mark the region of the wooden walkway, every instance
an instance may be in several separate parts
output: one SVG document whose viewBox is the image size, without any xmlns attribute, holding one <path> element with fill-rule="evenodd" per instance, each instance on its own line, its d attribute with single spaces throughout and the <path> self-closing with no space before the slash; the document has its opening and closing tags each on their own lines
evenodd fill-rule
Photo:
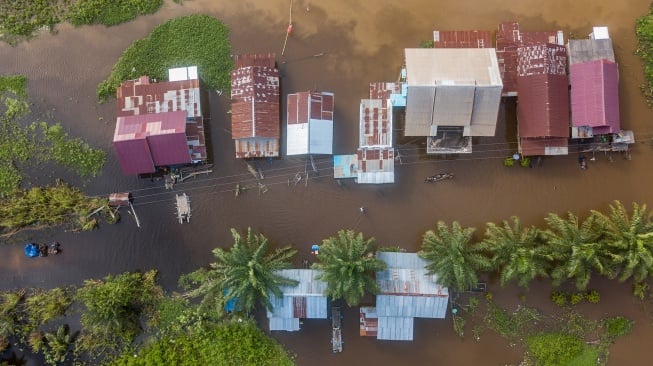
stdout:
<svg viewBox="0 0 653 366">
<path fill-rule="evenodd" d="M 341 322 L 342 316 L 340 312 L 340 307 L 332 307 L 332 341 L 331 339 L 333 353 L 337 353 L 342 352 L 343 344 L 342 339 L 341 326 Z"/>
<path fill-rule="evenodd" d="M 185 221 L 189 223 L 191 214 L 190 200 L 186 193 L 182 193 L 181 195 L 177 194 L 176 197 L 177 215 L 180 225 Z"/>
</svg>

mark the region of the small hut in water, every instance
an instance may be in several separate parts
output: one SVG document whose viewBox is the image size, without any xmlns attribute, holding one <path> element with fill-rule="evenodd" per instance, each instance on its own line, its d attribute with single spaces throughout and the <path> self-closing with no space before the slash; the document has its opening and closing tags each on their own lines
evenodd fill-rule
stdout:
<svg viewBox="0 0 653 366">
<path fill-rule="evenodd" d="M 130 193 L 128 192 L 122 192 L 120 193 L 111 193 L 109 196 L 109 206 L 114 207 L 118 207 L 129 206 L 130 203 L 132 198 Z"/>
</svg>

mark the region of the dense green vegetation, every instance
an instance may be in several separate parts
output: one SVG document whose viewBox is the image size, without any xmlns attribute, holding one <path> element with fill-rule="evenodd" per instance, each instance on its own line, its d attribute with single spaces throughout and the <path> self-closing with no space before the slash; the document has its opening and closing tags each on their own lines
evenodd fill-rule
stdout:
<svg viewBox="0 0 653 366">
<path fill-rule="evenodd" d="M 101 24 L 109 26 L 115 25 L 127 22 L 136 18 L 137 16 L 155 13 L 163 5 L 163 0 L 78 0 L 69 7 L 68 12 L 65 17 L 72 25 L 78 26 L 88 24 Z"/>
<path fill-rule="evenodd" d="M 363 233 L 356 233 L 352 230 L 340 230 L 336 236 L 325 239 L 320 246 L 317 262 L 313 264 L 313 268 L 323 271 L 316 277 L 327 284 L 326 294 L 333 299 L 344 299 L 348 306 L 357 306 L 366 292 L 377 294 L 379 289 L 374 276 L 376 272 L 386 268 L 386 264 L 374 256 L 375 238 L 364 239 Z"/>
<path fill-rule="evenodd" d="M 156 270 L 143 273 L 125 273 L 100 280 L 86 280 L 81 288 L 27 289 L 0 293 L 0 352 L 12 345 L 42 355 L 47 365 L 76 364 L 158 365 L 293 365 L 292 359 L 283 347 L 260 331 L 253 321 L 232 317 L 208 320 L 196 305 L 190 304 L 183 298 L 164 294 L 161 288 L 156 282 Z M 81 314 L 81 330 L 72 331 L 65 322 L 72 313 L 69 309 L 77 309 Z M 142 346 L 134 346 L 134 339 L 146 332 Z"/>
<path fill-rule="evenodd" d="M 199 75 L 204 84 L 210 89 L 228 92 L 230 88 L 230 72 L 233 67 L 228 29 L 221 21 L 206 15 L 191 15 L 170 20 L 156 27 L 148 37 L 136 41 L 128 47 L 115 65 L 109 77 L 100 84 L 97 91 L 98 97 L 101 101 L 115 94 L 122 81 L 133 79 L 143 75 L 160 80 L 166 80 L 168 68 L 187 66 L 198 66 Z"/>
<path fill-rule="evenodd" d="M 115 356 L 122 350 L 129 346 L 142 331 L 141 318 L 153 314 L 163 294 L 162 289 L 156 283 L 156 271 L 153 270 L 145 273 L 126 273 L 116 276 L 108 276 L 103 280 L 86 280 L 83 287 L 77 290 L 76 299 L 85 307 L 81 319 L 83 330 L 76 344 L 76 348 L 79 353 L 85 352 L 94 357 L 101 356 L 105 358 Z"/>
<path fill-rule="evenodd" d="M 23 40 L 31 38 L 37 30 L 44 29 L 53 31 L 56 24 L 67 21 L 76 26 L 91 24 L 115 25 L 129 21 L 140 15 L 155 13 L 163 5 L 163 0 L 13 0 L 0 2 L 0 40 L 14 45 Z"/>
<path fill-rule="evenodd" d="M 213 326 L 208 326 L 196 332 L 179 334 L 175 337 L 164 337 L 140 350 L 136 358 L 131 352 L 123 354 L 120 358 L 110 365 L 117 366 L 148 366 L 171 365 L 186 365 L 190 366 L 201 365 L 229 366 L 233 365 L 270 366 L 289 366 L 294 364 L 292 360 L 282 346 L 267 336 L 250 320 L 245 321 L 229 320 Z"/>
<path fill-rule="evenodd" d="M 646 84 L 642 86 L 642 90 L 650 107 L 653 103 L 653 4 L 652 4 L 647 14 L 637 19 L 636 24 L 636 32 L 638 43 L 636 54 L 642 58 L 644 65 L 644 73 L 646 80 Z"/>
<path fill-rule="evenodd" d="M 108 207 L 108 199 L 88 197 L 78 190 L 59 181 L 54 187 L 35 187 L 28 190 L 18 190 L 6 198 L 0 199 L 0 230 L 6 235 L 10 235 L 24 228 L 35 228 L 68 224 L 74 230 L 90 230 L 97 226 L 98 222 L 96 218 L 91 215 L 96 209 L 103 208 L 103 212 L 108 216 L 107 221 L 111 223 L 116 223 L 118 213 Z"/>
<path fill-rule="evenodd" d="M 81 139 L 69 137 L 60 124 L 50 125 L 42 121 L 30 121 L 31 117 L 27 95 L 27 79 L 22 75 L 15 76 L 0 76 L 0 142 L 0 197 L 5 196 L 18 188 L 24 177 L 21 167 L 29 162 L 35 164 L 53 161 L 72 170 L 82 177 L 94 177 L 99 173 L 105 161 L 105 154 L 102 150 L 94 149 Z"/>
</svg>

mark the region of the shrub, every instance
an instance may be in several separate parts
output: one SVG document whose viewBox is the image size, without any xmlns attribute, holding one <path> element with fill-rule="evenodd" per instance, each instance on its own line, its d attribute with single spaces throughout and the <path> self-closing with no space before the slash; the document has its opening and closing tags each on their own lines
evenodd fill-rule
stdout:
<svg viewBox="0 0 653 366">
<path fill-rule="evenodd" d="M 596 290 L 590 290 L 585 294 L 585 298 L 586 298 L 588 302 L 595 304 L 599 303 L 600 301 L 600 295 L 598 291 Z"/>
<path fill-rule="evenodd" d="M 535 365 L 552 366 L 567 365 L 573 359 L 583 351 L 584 346 L 582 340 L 572 336 L 559 333 L 543 333 L 538 335 L 533 336 L 526 338 L 527 353 Z"/>
<path fill-rule="evenodd" d="M 582 293 L 572 293 L 570 297 L 570 304 L 572 305 L 576 305 L 582 301 L 585 297 L 586 296 Z"/>
<path fill-rule="evenodd" d="M 630 333 L 632 330 L 633 323 L 630 319 L 620 316 L 604 319 L 603 324 L 605 328 L 606 332 L 606 336 L 612 341 L 616 338 Z"/>
<path fill-rule="evenodd" d="M 568 297 L 568 295 L 564 292 L 556 291 L 551 294 L 551 300 L 557 305 L 561 307 L 567 305 Z"/>
<path fill-rule="evenodd" d="M 101 24 L 109 26 L 120 24 L 132 20 L 138 16 L 155 13 L 163 4 L 163 0 L 80 0 L 70 6 L 66 15 L 66 19 L 75 26 L 91 24 Z"/>
<path fill-rule="evenodd" d="M 515 160 L 511 157 L 506 157 L 503 161 L 504 166 L 509 167 L 510 167 L 514 166 Z"/>
<path fill-rule="evenodd" d="M 459 316 L 454 316 L 453 319 L 453 327 L 455 332 L 458 337 L 463 338 L 464 336 L 464 327 L 466 323 L 466 321 L 463 317 Z"/>
</svg>

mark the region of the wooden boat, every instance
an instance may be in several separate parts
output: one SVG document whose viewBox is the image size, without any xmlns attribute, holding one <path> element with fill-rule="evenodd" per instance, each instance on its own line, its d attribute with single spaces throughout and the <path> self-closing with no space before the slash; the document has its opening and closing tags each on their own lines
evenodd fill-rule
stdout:
<svg viewBox="0 0 653 366">
<path fill-rule="evenodd" d="M 425 181 L 425 182 L 430 183 L 437 182 L 442 180 L 451 179 L 455 176 L 454 175 L 453 173 L 440 173 L 426 178 Z"/>
</svg>

